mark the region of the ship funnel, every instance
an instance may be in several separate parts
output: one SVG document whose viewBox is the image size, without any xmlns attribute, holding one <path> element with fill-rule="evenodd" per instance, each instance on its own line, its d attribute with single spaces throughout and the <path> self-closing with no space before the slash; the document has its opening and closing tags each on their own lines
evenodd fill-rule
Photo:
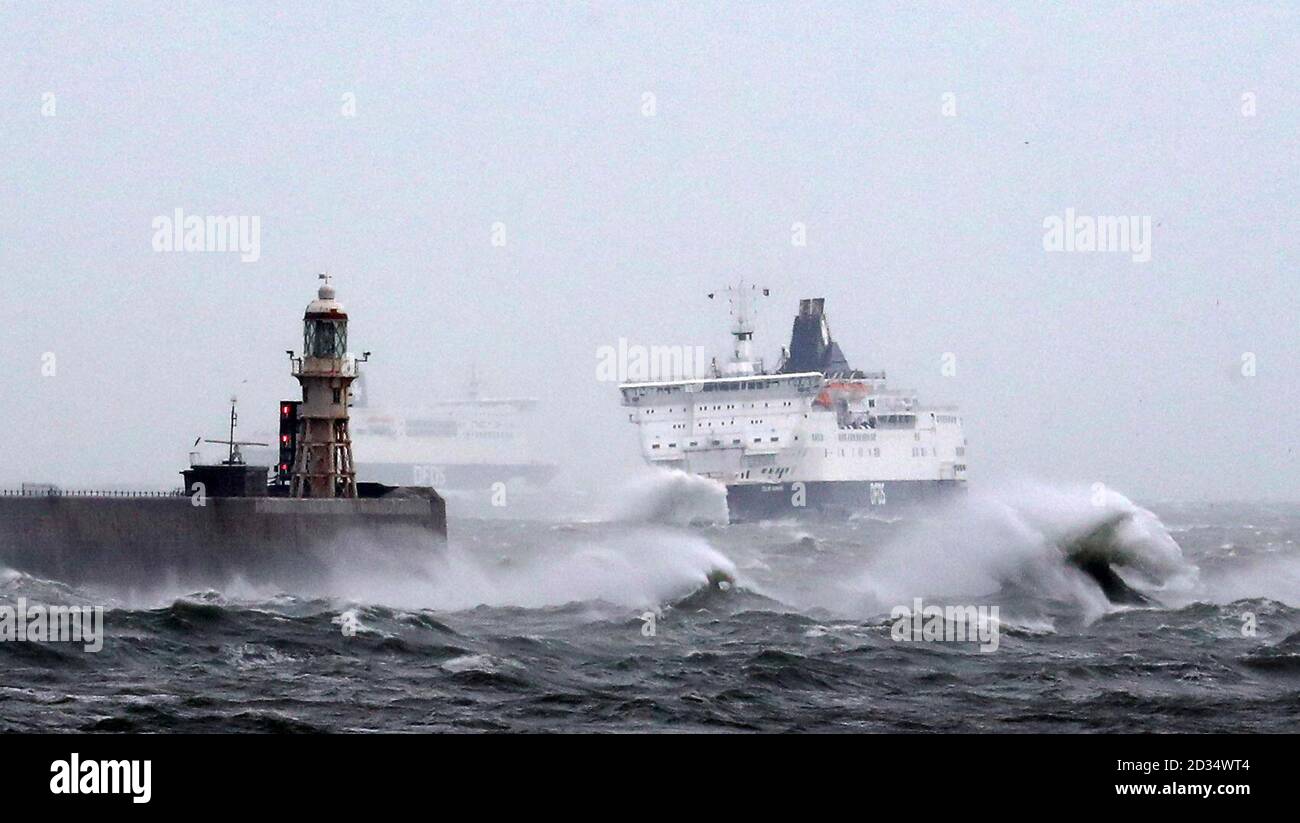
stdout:
<svg viewBox="0 0 1300 823">
<path fill-rule="evenodd" d="M 839 346 L 832 338 L 824 309 L 824 298 L 806 298 L 800 300 L 798 314 L 794 320 L 788 356 L 780 371 L 784 373 L 819 372 L 826 374 L 849 372 L 851 368 Z"/>
<path fill-rule="evenodd" d="M 823 316 L 824 312 L 824 298 L 805 298 L 800 300 L 799 309 L 800 316 Z"/>
</svg>

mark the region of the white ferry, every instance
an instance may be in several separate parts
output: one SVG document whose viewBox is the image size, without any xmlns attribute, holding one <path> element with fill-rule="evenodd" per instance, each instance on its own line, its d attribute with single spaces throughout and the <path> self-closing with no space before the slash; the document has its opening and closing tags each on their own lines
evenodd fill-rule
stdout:
<svg viewBox="0 0 1300 823">
<path fill-rule="evenodd" d="M 768 373 L 752 355 L 752 301 L 768 291 L 745 285 L 729 289 L 735 344 L 730 362 L 702 377 L 621 384 L 622 401 L 639 430 L 644 460 L 653 465 L 682 470 L 725 482 L 731 522 L 810 514 L 841 516 L 933 499 L 963 490 L 966 482 L 966 444 L 959 412 L 952 406 L 921 406 L 914 391 L 888 388 L 884 372 L 864 372 L 851 368 L 830 332 L 822 298 L 801 299 L 789 346 L 775 372 Z"/>
</svg>

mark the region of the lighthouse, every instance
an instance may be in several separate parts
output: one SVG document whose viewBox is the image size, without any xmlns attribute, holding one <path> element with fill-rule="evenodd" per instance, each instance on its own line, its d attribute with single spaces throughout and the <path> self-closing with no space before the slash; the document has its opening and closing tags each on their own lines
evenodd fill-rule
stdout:
<svg viewBox="0 0 1300 823">
<path fill-rule="evenodd" d="M 291 473 L 290 496 L 298 498 L 357 498 L 357 488 L 349 428 L 349 407 L 352 383 L 358 377 L 358 363 L 368 360 L 368 351 L 359 359 L 349 355 L 347 349 L 348 315 L 338 300 L 329 275 L 322 273 L 317 298 L 307 305 L 304 317 L 304 342 L 301 358 L 290 353 L 293 375 L 301 385 L 302 399 L 298 409 L 296 446 Z"/>
</svg>

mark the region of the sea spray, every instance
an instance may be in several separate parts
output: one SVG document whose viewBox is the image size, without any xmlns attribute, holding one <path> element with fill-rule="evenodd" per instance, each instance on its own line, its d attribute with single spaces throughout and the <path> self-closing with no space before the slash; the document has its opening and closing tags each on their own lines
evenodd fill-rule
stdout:
<svg viewBox="0 0 1300 823">
<path fill-rule="evenodd" d="M 698 535 L 665 528 L 648 527 L 582 536 L 521 561 L 486 569 L 480 566 L 466 567 L 474 562 L 464 555 L 449 554 L 445 568 L 451 574 L 450 585 L 436 584 L 431 605 L 437 608 L 463 608 L 478 605 L 537 607 L 560 605 L 577 601 L 598 601 L 637 608 L 656 607 L 708 586 L 718 573 L 734 578 L 737 571 L 731 561 Z"/>
<path fill-rule="evenodd" d="M 608 511 L 607 519 L 621 522 L 684 525 L 713 523 L 726 525 L 728 518 L 725 485 L 717 481 L 677 469 L 648 468 L 636 475 L 616 490 L 612 499 L 607 501 Z"/>
<path fill-rule="evenodd" d="M 974 492 L 964 501 L 902 525 L 893 537 L 871 550 L 862 572 L 844 581 L 828 581 L 822 592 L 825 607 L 863 615 L 881 614 L 916 597 L 965 602 L 1014 598 L 1032 608 L 1035 604 L 1062 603 L 1089 621 L 1114 608 L 1097 585 L 1069 561 L 1074 541 L 1106 523 L 1114 524 L 1105 541 L 1091 548 L 1148 592 L 1176 594 L 1193 588 L 1197 569 L 1183 558 L 1180 548 L 1156 516 L 1117 493 L 1023 483 L 994 490 Z"/>
<path fill-rule="evenodd" d="M 427 579 L 370 568 L 365 544 L 344 545 L 337 597 L 313 597 L 299 590 L 254 602 L 204 590 L 161 608 L 108 610 L 103 650 L 92 655 L 58 645 L 0 644 L 6 674 L 0 728 L 44 732 L 576 731 L 696 730 L 1077 731 L 1081 728 L 1175 732 L 1288 731 L 1295 718 L 1275 709 L 1292 699 L 1300 651 L 1300 610 L 1268 598 L 1275 591 L 1294 601 L 1295 581 L 1284 569 L 1300 560 L 1300 507 L 1201 503 L 1181 514 L 1164 505 L 1154 509 L 1165 524 L 1201 526 L 1176 532 L 1181 552 L 1201 570 L 1198 603 L 1177 607 L 1167 580 L 1152 607 L 1118 609 L 1101 602 L 1102 619 L 1086 620 L 1076 600 L 1058 598 L 1036 573 L 1026 572 L 989 595 L 923 599 L 944 609 L 943 637 L 949 636 L 948 606 L 998 608 L 998 649 L 983 655 L 970 643 L 900 642 L 893 640 L 888 610 L 868 610 L 861 583 L 886 548 L 914 552 L 917 563 L 939 564 L 915 539 L 966 525 L 955 513 L 929 531 L 915 518 L 692 529 L 605 522 L 567 523 L 461 519 L 452 526 L 453 558 L 443 566 L 425 557 Z M 1012 535 L 1075 532 L 1083 521 L 1071 515 L 1049 529 L 1023 510 L 1036 504 L 1003 488 L 984 515 Z M 737 562 L 743 577 L 732 590 L 702 589 L 681 598 L 712 564 L 714 550 Z M 1036 556 L 1062 579 L 1063 590 L 1097 593 L 1095 585 L 1061 560 L 1062 550 L 1047 539 Z M 0 597 L 52 598 L 49 582 L 15 575 L 4 580 Z M 1146 564 L 1153 546 L 1124 544 L 1133 537 L 1117 528 L 1119 553 Z M 1047 489 L 1040 504 L 1049 514 L 1059 493 L 1090 506 L 1091 491 Z M 73 587 L 70 598 L 98 599 L 100 594 Z M 551 565 L 589 578 L 557 579 Z M 588 595 L 624 601 L 563 602 Z M 545 604 L 454 607 L 472 602 Z M 616 580 L 639 579 L 619 592 Z M 891 605 L 917 607 L 912 596 Z M 667 556 L 642 563 L 639 554 Z"/>
<path fill-rule="evenodd" d="M 328 589 L 311 592 L 316 596 L 410 608 L 456 611 L 480 606 L 542 608 L 577 602 L 600 602 L 625 608 L 651 608 L 676 600 L 708 586 L 719 577 L 735 579 L 736 566 L 700 535 L 670 527 L 588 524 L 576 530 L 553 530 L 531 523 L 534 532 L 528 552 L 493 555 L 459 544 L 454 532 L 446 550 L 429 556 L 420 570 L 369 568 L 361 562 L 335 568 Z"/>
</svg>

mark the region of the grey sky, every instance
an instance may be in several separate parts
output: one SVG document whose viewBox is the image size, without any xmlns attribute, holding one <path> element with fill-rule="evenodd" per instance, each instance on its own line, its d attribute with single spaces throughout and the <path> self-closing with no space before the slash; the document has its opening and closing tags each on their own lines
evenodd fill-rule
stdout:
<svg viewBox="0 0 1300 823">
<path fill-rule="evenodd" d="M 769 359 L 786 340 L 798 297 L 825 295 L 833 329 L 853 363 L 964 409 L 973 483 L 1026 475 L 1059 481 L 1106 482 L 1135 497 L 1297 498 L 1297 223 L 1300 20 L 1295 4 L 988 4 L 394 5 L 133 4 L 87 6 L 5 3 L 0 9 L 0 268 L 7 308 L 0 349 L 7 372 L 0 481 L 172 483 L 195 436 L 220 434 L 226 397 L 239 390 L 247 433 L 273 425 L 275 400 L 295 394 L 283 350 L 300 346 L 299 316 L 326 266 L 353 315 L 353 349 L 372 349 L 371 396 L 409 404 L 461 386 L 472 360 L 490 393 L 539 395 L 554 431 L 548 446 L 584 479 L 613 475 L 637 463 L 635 437 L 612 385 L 595 382 L 596 349 L 625 337 L 641 343 L 727 346 L 725 311 L 702 294 L 742 276 L 770 287 L 755 342 Z M 1045 253 L 1043 219 L 1071 208 L 1084 215 L 1151 215 L 1154 234 L 1150 263 L 1134 263 L 1127 254 Z M 154 252 L 151 219 L 173 212 L 260 216 L 261 259 L 242 264 L 236 254 Z M 791 245 L 791 223 L 807 224 L 807 246 Z M 940 375 L 942 353 L 956 355 L 957 376 Z M 43 353 L 57 355 L 57 376 L 41 376 Z M 506 246 L 491 245 L 493 222 L 506 224 Z M 1242 376 L 1242 354 L 1255 354 L 1256 376 Z M 956 117 L 943 116 L 944 94 L 955 94 Z M 355 94 L 356 117 L 342 114 L 347 94 Z"/>
</svg>

